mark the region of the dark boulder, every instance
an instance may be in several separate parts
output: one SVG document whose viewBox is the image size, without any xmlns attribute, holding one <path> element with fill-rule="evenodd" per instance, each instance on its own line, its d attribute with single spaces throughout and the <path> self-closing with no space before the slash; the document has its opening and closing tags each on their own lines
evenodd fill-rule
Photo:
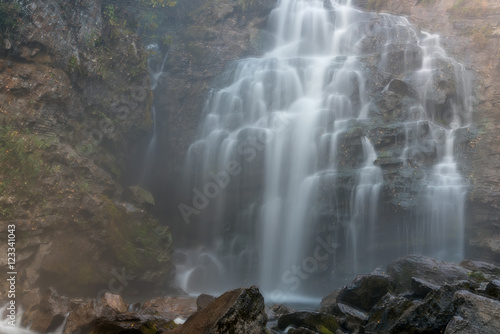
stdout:
<svg viewBox="0 0 500 334">
<path fill-rule="evenodd" d="M 198 296 L 196 300 L 197 311 L 198 311 L 205 308 L 212 302 L 216 299 L 214 296 L 209 295 L 205 294 L 202 294 Z"/>
<path fill-rule="evenodd" d="M 363 310 L 368 311 L 387 293 L 393 288 L 393 283 L 391 278 L 386 275 L 359 275 L 349 284 L 342 289 L 337 299 L 338 301 Z"/>
<path fill-rule="evenodd" d="M 268 308 L 266 311 L 269 320 L 275 320 L 282 316 L 283 315 L 295 312 L 297 311 L 294 308 L 287 306 L 283 304 L 275 304 Z"/>
<path fill-rule="evenodd" d="M 129 314 L 120 314 L 116 316 L 106 316 L 97 318 L 94 322 L 91 333 L 94 334 L 119 334 L 123 333 L 136 334 L 162 333 L 178 327 L 174 322 L 174 321 L 157 316 Z"/>
<path fill-rule="evenodd" d="M 407 298 L 400 296 L 394 296 L 388 293 L 373 307 L 370 313 L 367 325 L 365 327 L 366 333 L 388 333 L 391 327 L 395 325 L 404 312 L 408 309 L 413 306 L 413 303 Z"/>
<path fill-rule="evenodd" d="M 267 317 L 264 311 L 264 300 L 257 287 L 250 287 L 233 290 L 225 293 L 216 299 L 206 307 L 190 316 L 184 324 L 171 332 L 174 333 L 205 334 L 213 333 L 254 334 L 262 334 L 266 333 L 265 325 L 267 321 Z"/>
<path fill-rule="evenodd" d="M 412 284 L 412 278 L 419 278 L 429 283 L 439 285 L 448 284 L 452 284 L 458 281 L 468 279 L 468 271 L 457 264 L 441 261 L 421 255 L 408 255 L 395 261 L 387 266 L 387 273 L 395 280 L 396 286 L 396 292 L 406 291 L 411 290 Z"/>
<path fill-rule="evenodd" d="M 450 320 L 453 318 L 455 309 L 453 302 L 453 293 L 457 290 L 455 286 L 444 285 L 441 289 L 430 292 L 424 300 L 415 304 L 406 310 L 400 317 L 395 325 L 391 327 L 388 333 L 442 333 Z"/>
<path fill-rule="evenodd" d="M 328 331 L 333 333 L 340 328 L 339 324 L 335 316 L 330 314 L 314 312 L 296 312 L 281 316 L 278 321 L 278 329 L 283 331 L 290 326 L 292 326 L 298 329 L 303 328 L 315 332 L 324 332 L 328 333 Z"/>
<path fill-rule="evenodd" d="M 500 333 L 500 302 L 486 297 L 476 295 L 468 291 L 462 290 L 456 292 L 453 298 L 453 303 L 456 308 L 456 316 L 450 321 L 446 327 L 445 334 L 455 334 Z"/>
<path fill-rule="evenodd" d="M 341 326 L 347 330 L 352 333 L 364 333 L 364 327 L 368 319 L 368 314 L 365 312 L 345 304 L 339 303 L 337 305 L 338 309 L 341 314 L 339 318 Z"/>
<path fill-rule="evenodd" d="M 322 299 L 321 303 L 320 304 L 321 306 L 320 311 L 326 313 L 331 313 L 331 311 L 332 307 L 336 304 L 338 296 L 342 290 L 341 289 L 337 289 Z"/>
<path fill-rule="evenodd" d="M 486 287 L 485 292 L 488 296 L 498 299 L 500 299 L 500 280 L 492 280 L 492 281 L 488 283 Z"/>
<path fill-rule="evenodd" d="M 173 319 L 178 317 L 186 319 L 191 315 L 196 312 L 197 308 L 195 299 L 190 297 L 159 297 L 145 302 L 140 313 L 143 314 L 153 314 L 161 316 L 166 318 Z"/>
<path fill-rule="evenodd" d="M 463 260 L 460 264 L 462 267 L 473 272 L 479 272 L 490 275 L 499 276 L 500 278 L 500 267 L 494 265 L 486 262 L 480 261 L 467 260 Z"/>
<path fill-rule="evenodd" d="M 422 299 L 424 298 L 432 291 L 438 290 L 441 286 L 434 284 L 430 283 L 422 279 L 413 277 L 411 279 L 411 290 L 414 298 Z"/>
</svg>

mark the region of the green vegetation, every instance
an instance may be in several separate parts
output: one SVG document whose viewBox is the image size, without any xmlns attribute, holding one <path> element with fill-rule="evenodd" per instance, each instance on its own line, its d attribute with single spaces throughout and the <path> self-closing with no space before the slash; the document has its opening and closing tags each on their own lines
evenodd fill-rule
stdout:
<svg viewBox="0 0 500 334">
<path fill-rule="evenodd" d="M 105 0 L 103 3 L 103 12 L 106 19 L 110 26 L 115 27 L 119 27 L 123 29 L 127 29 L 144 33 L 153 31 L 159 28 L 163 22 L 160 16 L 164 16 L 170 12 L 174 12 L 178 2 L 175 0 L 127 0 L 123 1 L 111 0 Z"/>
<path fill-rule="evenodd" d="M 124 208 L 116 205 L 108 198 L 103 196 L 103 200 L 102 213 L 104 220 L 108 221 L 110 225 L 109 245 L 113 254 L 119 262 L 132 270 L 137 270 L 146 267 L 153 267 L 170 260 L 170 249 L 172 241 L 170 232 L 168 227 L 159 225 L 158 221 L 151 219 L 147 219 L 144 221 L 135 221 L 132 216 L 126 212 Z"/>
<path fill-rule="evenodd" d="M 484 273 L 480 272 L 472 272 L 468 273 L 470 279 L 472 279 L 472 280 L 480 283 L 483 282 L 487 281 L 486 277 L 485 277 Z"/>
<path fill-rule="evenodd" d="M 39 200 L 41 200 L 40 195 L 41 186 L 38 181 L 40 177 L 50 172 L 50 168 L 47 166 L 42 157 L 44 151 L 49 147 L 52 140 L 49 138 L 44 138 L 28 132 L 21 132 L 9 127 L 0 127 L 0 197 L 7 197 L 20 194 L 26 199 L 28 204 L 33 204 Z M 12 217 L 12 211 L 10 206 L 5 206 L 0 209 L 0 217 L 8 219 Z"/>
<path fill-rule="evenodd" d="M 9 127 L 0 127 L 0 161 L 2 161 L 2 166 L 0 172 L 0 195 L 6 192 L 8 188 L 18 190 L 24 187 L 44 173 L 49 170 L 42 158 L 42 152 L 50 145 L 50 140 L 44 139 L 36 135 L 27 133 L 22 133 Z"/>
<path fill-rule="evenodd" d="M 489 8 L 487 4 L 484 0 L 457 0 L 447 11 L 452 19 L 469 19 L 478 18 L 490 15 L 499 14 L 500 12 L 500 7 L 493 8 Z"/>
<path fill-rule="evenodd" d="M 368 0 L 367 5 L 367 9 L 375 11 L 380 11 L 386 5 L 387 1 L 388 0 Z M 420 5 L 429 5 L 436 2 L 436 0 L 421 0 L 421 1 L 417 3 Z"/>
<path fill-rule="evenodd" d="M 4 30 L 9 29 L 13 29 L 18 25 L 21 14 L 21 7 L 19 3 L 15 1 L 0 1 L 0 29 Z"/>
<path fill-rule="evenodd" d="M 472 28 L 470 34 L 472 38 L 472 40 L 475 46 L 481 49 L 487 46 L 488 42 L 488 38 L 492 35 L 493 31 L 492 27 L 488 25 L 489 26 L 476 27 Z"/>
<path fill-rule="evenodd" d="M 386 3 L 386 0 L 368 0 L 367 7 L 370 10 L 378 11 L 381 10 Z"/>
</svg>

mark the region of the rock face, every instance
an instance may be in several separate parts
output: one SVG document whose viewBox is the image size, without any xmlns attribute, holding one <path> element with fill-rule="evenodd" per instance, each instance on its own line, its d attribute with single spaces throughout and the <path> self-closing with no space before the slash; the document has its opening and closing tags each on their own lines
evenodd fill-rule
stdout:
<svg viewBox="0 0 500 334">
<path fill-rule="evenodd" d="M 124 26 L 116 25 L 103 10 L 106 4 L 99 0 L 89 0 L 72 3 L 65 1 L 52 0 L 48 1 L 21 1 L 2 3 L 1 39 L 0 52 L 0 159 L 0 237 L 5 238 L 8 224 L 16 225 L 16 241 L 18 281 L 17 291 L 20 295 L 38 285 L 42 290 L 50 286 L 67 295 L 97 297 L 105 292 L 136 293 L 143 287 L 164 288 L 172 271 L 170 263 L 171 242 L 168 228 L 159 224 L 148 211 L 152 208 L 135 188 L 128 192 L 121 178 L 129 145 L 147 131 L 151 122 L 150 113 L 151 95 L 146 64 L 147 55 L 137 36 Z M 7 244 L 1 243 L 0 265 L 6 265 Z M 5 273 L 1 273 L 1 290 L 6 291 Z"/>
<path fill-rule="evenodd" d="M 264 30 L 268 14 L 275 5 L 276 0 L 243 1 L 233 0 L 212 1 L 198 0 L 189 4 L 182 20 L 183 24 L 182 29 L 172 29 L 167 32 L 174 38 L 168 50 L 168 57 L 164 66 L 164 72 L 155 91 L 155 102 L 159 126 L 158 151 L 155 162 L 155 168 L 147 182 L 159 202 L 163 203 L 164 214 L 177 219 L 180 224 L 181 218 L 177 206 L 182 199 L 176 190 L 182 187 L 180 183 L 183 179 L 183 169 L 188 148 L 193 141 L 202 116 L 205 99 L 212 88 L 220 84 L 223 69 L 242 57 L 262 54 L 265 46 L 271 38 Z M 130 160 L 136 159 L 133 155 Z"/>
<path fill-rule="evenodd" d="M 496 297 L 487 294 L 484 289 L 484 285 L 494 285 L 497 276 L 477 271 L 471 271 L 457 264 L 439 261 L 421 256 L 409 255 L 388 265 L 384 282 L 391 282 L 381 290 L 369 282 L 379 282 L 381 278 L 379 273 L 359 277 L 342 289 L 336 300 L 329 305 L 323 305 L 323 311 L 336 317 L 342 330 L 354 333 L 494 333 L 499 331 L 500 325 L 495 316 L 500 310 L 500 305 Z M 349 306 L 344 305 L 343 295 L 352 290 L 357 291 L 356 298 L 351 298 Z M 476 264 L 476 268 L 488 268 L 494 270 L 495 266 Z M 280 318 L 283 323 L 292 315 L 285 315 Z M 385 294 L 375 302 L 374 295 Z M 297 323 L 287 322 L 289 324 L 298 327 Z M 471 267 L 470 261 L 465 262 Z"/>
<path fill-rule="evenodd" d="M 500 93 L 500 82 L 498 78 L 500 71 L 500 58 L 496 56 L 500 45 L 498 20 L 500 16 L 500 7 L 497 1 L 490 0 L 462 3 L 453 0 L 433 1 L 416 5 L 414 0 L 391 0 L 382 2 L 379 9 L 390 13 L 404 15 L 424 29 L 441 34 L 443 44 L 451 55 L 466 65 L 475 75 L 473 86 L 475 90 L 476 104 L 473 116 L 473 123 L 478 133 L 467 143 L 460 145 L 463 155 L 460 160 L 464 170 L 464 175 L 468 176 L 471 186 L 468 200 L 469 220 L 469 257 L 491 261 L 500 263 L 500 231 L 497 217 L 500 185 L 500 174 L 498 170 L 498 146 L 494 144 L 500 139 L 500 132 L 498 128 L 499 116 L 497 109 Z M 368 6 L 370 2 L 359 4 Z"/>
<path fill-rule="evenodd" d="M 266 333 L 265 325 L 267 321 L 267 316 L 264 310 L 264 300 L 257 287 L 253 287 L 245 289 L 239 289 L 227 292 L 216 299 L 204 308 L 189 317 L 185 323 L 171 333 L 185 333 L 200 334 L 204 333 L 208 334 L 213 333 L 258 334 L 262 334 Z"/>
</svg>

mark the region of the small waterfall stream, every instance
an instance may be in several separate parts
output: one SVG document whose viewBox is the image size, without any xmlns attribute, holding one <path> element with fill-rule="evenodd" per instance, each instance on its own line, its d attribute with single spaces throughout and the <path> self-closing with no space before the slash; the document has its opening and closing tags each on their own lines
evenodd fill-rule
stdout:
<svg viewBox="0 0 500 334">
<path fill-rule="evenodd" d="M 207 100 L 198 138 L 189 149 L 186 170 L 189 180 L 187 200 L 179 208 L 194 238 L 192 249 L 179 252 L 178 279 L 181 287 L 192 293 L 223 290 L 244 284 L 258 284 L 265 294 L 275 291 L 291 294 L 308 290 L 309 283 L 330 281 L 339 273 L 349 276 L 370 270 L 393 257 L 410 252 L 418 252 L 446 259 L 460 259 L 463 255 L 464 204 L 467 186 L 460 174 L 454 154 L 455 132 L 470 122 L 470 89 L 464 67 L 447 56 L 440 45 L 438 36 L 419 31 L 404 18 L 387 14 L 367 13 L 351 7 L 351 1 L 281 0 L 269 17 L 270 29 L 275 35 L 275 47 L 262 57 L 237 60 L 228 69 L 219 88 L 214 90 Z M 387 216 L 386 207 L 391 205 L 411 214 Z M 391 190 L 389 184 L 395 176 L 407 183 Z M 401 96 L 396 107 L 383 109 L 395 95 Z M 388 227 L 386 221 L 397 223 L 404 218 L 407 222 Z M 390 130 L 395 136 L 388 139 L 382 133 Z"/>
<path fill-rule="evenodd" d="M 23 327 L 21 323 L 24 311 L 23 312 L 22 308 L 16 309 L 15 315 L 15 321 L 12 321 L 8 315 L 10 314 L 9 308 L 10 304 L 8 303 L 0 307 L 0 316 L 2 320 L 0 322 L 0 334 L 38 334 L 28 328 Z M 66 325 L 68 314 L 67 314 L 62 322 L 55 330 L 45 334 L 63 334 Z"/>
</svg>

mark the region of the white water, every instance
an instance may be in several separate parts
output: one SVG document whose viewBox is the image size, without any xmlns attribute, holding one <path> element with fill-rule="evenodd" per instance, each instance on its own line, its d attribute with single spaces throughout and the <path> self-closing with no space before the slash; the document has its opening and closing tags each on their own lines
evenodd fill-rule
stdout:
<svg viewBox="0 0 500 334">
<path fill-rule="evenodd" d="M 141 184 L 144 184 L 148 175 L 150 175 L 154 163 L 157 146 L 157 112 L 155 106 L 152 106 L 151 112 L 152 122 L 152 133 L 146 152 L 142 169 Z M 147 47 L 148 51 L 153 51 L 154 56 L 148 60 L 148 71 L 150 75 L 150 88 L 153 92 L 161 82 L 162 75 L 164 74 L 164 70 L 165 64 L 168 58 L 168 51 L 164 56 L 161 63 L 157 62 L 161 57 L 161 52 L 157 44 L 152 44 Z"/>
<path fill-rule="evenodd" d="M 16 309 L 16 317 L 15 322 L 13 327 L 10 323 L 10 319 L 7 316 L 8 312 L 7 308 L 10 304 L 7 304 L 0 308 L 0 314 L 1 318 L 0 325 L 0 333 L 3 334 L 38 334 L 38 333 L 27 328 L 22 327 L 21 323 L 23 314 L 22 308 Z M 63 334 L 67 319 L 67 314 L 62 323 L 55 330 L 44 334 Z"/>
<path fill-rule="evenodd" d="M 378 236 L 380 195 L 385 183 L 382 169 L 375 165 L 377 152 L 367 136 L 373 115 L 373 103 L 366 84 L 376 80 L 367 76 L 371 55 L 381 55 L 376 67 L 381 74 L 405 75 L 417 93 L 419 104 L 413 107 L 412 118 L 405 120 L 406 137 L 401 156 L 404 166 L 408 167 L 412 150 L 422 144 L 420 137 L 411 137 L 418 125 L 424 123 L 430 128 L 430 140 L 436 147 L 436 163 L 419 182 L 421 189 L 414 222 L 404 228 L 403 249 L 450 259 L 463 257 L 464 204 L 466 187 L 459 173 L 453 154 L 454 131 L 469 122 L 470 104 L 466 99 L 469 94 L 463 68 L 455 62 L 457 97 L 446 112 L 446 119 L 437 121 L 436 111 L 427 104 L 429 90 L 433 89 L 436 77 L 433 66 L 440 61 L 449 61 L 436 35 L 420 35 L 406 19 L 385 14 L 364 13 L 351 7 L 349 1 L 331 1 L 331 7 L 318 0 L 281 0 L 268 19 L 276 38 L 275 47 L 261 58 L 251 58 L 237 61 L 228 72 L 227 86 L 212 93 L 207 102 L 198 140 L 190 148 L 186 167 L 190 178 L 189 190 L 205 191 L 207 205 L 194 218 L 199 235 L 194 240 L 203 245 L 193 251 L 188 251 L 178 267 L 178 281 L 186 291 L 224 290 L 242 284 L 257 283 L 265 293 L 281 289 L 292 295 L 309 284 L 313 276 L 322 270 L 336 271 L 338 260 L 344 272 L 354 274 L 384 261 L 374 246 L 395 236 Z M 361 161 L 353 162 L 341 157 L 350 154 L 343 144 L 358 126 L 364 133 L 348 148 L 361 147 Z M 222 173 L 232 161 L 240 167 L 217 192 L 213 187 L 215 174 Z M 318 236 L 325 238 L 327 247 L 335 250 L 319 261 L 316 252 Z M 326 203 L 334 218 L 327 224 L 318 219 L 319 203 Z M 353 186 L 326 199 L 325 186 L 341 187 L 341 178 Z"/>
</svg>

